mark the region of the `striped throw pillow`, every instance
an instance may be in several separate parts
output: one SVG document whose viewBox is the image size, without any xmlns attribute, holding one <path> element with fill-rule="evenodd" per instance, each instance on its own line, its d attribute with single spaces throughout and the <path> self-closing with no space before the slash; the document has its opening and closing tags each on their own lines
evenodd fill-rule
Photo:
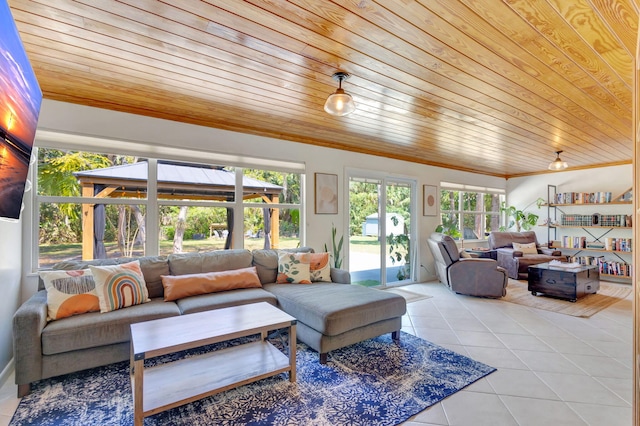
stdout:
<svg viewBox="0 0 640 426">
<path fill-rule="evenodd" d="M 104 313 L 123 308 L 148 302 L 150 301 L 144 277 L 141 270 L 139 260 L 118 265 L 100 266 L 89 266 L 94 277 L 96 285 L 96 291 L 99 299 L 100 307 L 100 312 Z"/>
</svg>

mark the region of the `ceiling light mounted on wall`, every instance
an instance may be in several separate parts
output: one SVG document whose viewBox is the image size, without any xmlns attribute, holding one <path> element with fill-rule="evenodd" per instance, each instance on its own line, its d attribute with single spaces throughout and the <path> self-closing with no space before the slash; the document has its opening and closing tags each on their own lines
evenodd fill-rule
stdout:
<svg viewBox="0 0 640 426">
<path fill-rule="evenodd" d="M 563 161 L 560 157 L 560 153 L 564 152 L 560 150 L 561 151 L 556 151 L 556 159 L 552 162 L 549 164 L 548 169 L 551 170 L 557 171 L 566 169 L 568 166 L 567 162 Z"/>
<path fill-rule="evenodd" d="M 353 112 L 356 108 L 352 97 L 341 88 L 342 81 L 347 79 L 351 76 L 345 72 L 337 72 L 331 77 L 339 82 L 339 87 L 336 92 L 330 95 L 325 102 L 324 109 L 329 114 L 337 116 L 344 116 Z"/>
</svg>

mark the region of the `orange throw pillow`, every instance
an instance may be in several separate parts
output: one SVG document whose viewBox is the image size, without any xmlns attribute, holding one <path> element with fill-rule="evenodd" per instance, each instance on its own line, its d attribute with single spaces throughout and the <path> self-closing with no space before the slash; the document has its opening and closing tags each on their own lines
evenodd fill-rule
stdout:
<svg viewBox="0 0 640 426">
<path fill-rule="evenodd" d="M 40 276 L 44 282 L 47 294 L 48 321 L 60 319 L 79 314 L 100 311 L 99 300 L 96 291 L 94 278 L 89 269 L 82 270 L 65 270 L 41 271 Z"/>
<path fill-rule="evenodd" d="M 170 275 L 162 275 L 161 277 L 164 290 L 164 301 L 172 301 L 191 296 L 244 288 L 258 288 L 262 287 L 261 283 L 257 274 L 256 267 L 250 267 L 233 270 L 183 275 L 176 276 Z"/>
<path fill-rule="evenodd" d="M 329 258 L 329 253 L 324 252 L 322 253 L 310 253 L 310 274 L 312 282 L 331 282 Z"/>
</svg>

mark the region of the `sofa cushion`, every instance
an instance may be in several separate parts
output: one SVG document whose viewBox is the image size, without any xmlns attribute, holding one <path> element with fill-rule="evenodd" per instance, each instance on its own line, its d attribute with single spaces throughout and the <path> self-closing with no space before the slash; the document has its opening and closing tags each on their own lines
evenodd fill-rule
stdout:
<svg viewBox="0 0 640 426">
<path fill-rule="evenodd" d="M 42 348 L 43 354 L 48 355 L 130 341 L 130 332 L 129 325 L 133 323 L 180 315 L 180 311 L 174 302 L 165 302 L 160 298 L 156 298 L 147 303 L 105 313 L 94 312 L 70 317 L 61 320 L 50 322 L 44 329 L 42 333 Z"/>
<path fill-rule="evenodd" d="M 168 256 L 168 260 L 170 273 L 164 275 L 182 275 L 198 273 L 215 272 L 252 267 L 252 255 L 250 251 L 243 249 L 235 249 L 233 250 L 217 250 L 199 253 L 190 253 L 172 254 Z"/>
<path fill-rule="evenodd" d="M 192 296 L 194 296 L 216 292 L 247 288 L 258 288 L 262 286 L 257 275 L 255 267 L 250 267 L 233 270 L 182 275 L 174 276 L 170 275 L 162 277 L 164 289 L 164 301 L 170 301 Z"/>
<path fill-rule="evenodd" d="M 534 254 L 538 254 L 538 251 L 535 242 L 527 243 L 520 243 L 514 242 L 512 243 L 514 251 L 519 251 L 524 255 Z"/>
<path fill-rule="evenodd" d="M 47 295 L 47 321 L 60 319 L 74 315 L 92 312 L 100 311 L 99 300 L 96 291 L 94 278 L 89 269 L 81 270 L 55 271 L 42 271 L 38 274 L 44 282 Z"/>
<path fill-rule="evenodd" d="M 87 269 L 89 265 L 99 266 L 120 264 L 130 262 L 134 260 L 138 260 L 143 274 L 150 298 L 163 297 L 163 288 L 161 279 L 161 275 L 170 275 L 168 262 L 166 256 L 147 256 L 149 257 L 131 258 L 97 259 L 93 260 L 73 260 L 60 262 L 54 265 L 53 269 L 60 270 Z M 42 281 L 39 290 L 44 288 Z"/>
<path fill-rule="evenodd" d="M 239 289 L 184 298 L 176 301 L 176 303 L 182 314 L 188 314 L 233 306 L 261 302 L 267 302 L 277 307 L 277 298 L 271 293 L 266 291 L 261 288 L 251 288 L 249 289 Z"/>
<path fill-rule="evenodd" d="M 295 286 L 275 284 L 266 284 L 262 287 L 277 297 L 278 303 L 283 310 L 308 326 L 325 335 L 333 336 L 380 321 L 402 316 L 406 311 L 406 302 L 403 297 L 389 292 L 353 285 L 329 283 L 311 283 L 313 284 Z"/>
<path fill-rule="evenodd" d="M 139 260 L 118 265 L 98 266 L 89 265 L 89 268 L 93 274 L 100 305 L 100 311 L 104 313 L 119 309 L 149 302 L 150 301 L 143 274 L 141 270 Z"/>
<path fill-rule="evenodd" d="M 252 261 L 257 270 L 258 275 L 262 284 L 269 283 L 275 283 L 277 278 L 278 266 L 278 250 L 272 249 L 260 249 L 252 251 L 253 257 Z M 309 247 L 298 247 L 300 248 L 285 249 L 279 251 L 294 252 L 292 253 L 301 252 L 313 252 L 313 249 Z"/>
<path fill-rule="evenodd" d="M 276 282 L 282 284 L 311 284 L 310 265 L 310 253 L 301 253 L 279 252 L 278 255 L 278 272 Z"/>
<path fill-rule="evenodd" d="M 537 239 L 534 231 L 514 232 L 508 232 L 510 231 L 502 232 L 494 231 L 490 233 L 488 240 L 490 249 L 496 249 L 506 247 L 512 248 L 514 242 L 521 243 L 530 243 L 532 242 L 537 244 Z"/>
</svg>

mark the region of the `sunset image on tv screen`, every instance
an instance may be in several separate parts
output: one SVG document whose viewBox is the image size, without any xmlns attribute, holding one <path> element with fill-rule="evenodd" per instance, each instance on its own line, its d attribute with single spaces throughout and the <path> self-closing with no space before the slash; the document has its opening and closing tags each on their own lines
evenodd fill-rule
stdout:
<svg viewBox="0 0 640 426">
<path fill-rule="evenodd" d="M 8 5 L 5 0 L 0 0 L 0 218 L 19 219 L 31 155 L 42 98 L 42 93 L 26 54 Z"/>
</svg>

